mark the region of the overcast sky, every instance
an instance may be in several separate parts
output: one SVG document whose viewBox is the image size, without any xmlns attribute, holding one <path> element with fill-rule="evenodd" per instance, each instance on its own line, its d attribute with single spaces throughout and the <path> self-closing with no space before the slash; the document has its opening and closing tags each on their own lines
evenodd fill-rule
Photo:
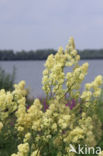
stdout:
<svg viewBox="0 0 103 156">
<path fill-rule="evenodd" d="M 76 46 L 76 47 L 80 49 L 97 48 L 103 48 L 103 0 L 0 0 L 0 49 L 10 49 L 19 50 L 26 49 L 24 50 L 51 48 L 58 49 L 59 45 L 64 47 L 67 43 L 70 36 L 73 36 L 75 40 Z"/>
</svg>

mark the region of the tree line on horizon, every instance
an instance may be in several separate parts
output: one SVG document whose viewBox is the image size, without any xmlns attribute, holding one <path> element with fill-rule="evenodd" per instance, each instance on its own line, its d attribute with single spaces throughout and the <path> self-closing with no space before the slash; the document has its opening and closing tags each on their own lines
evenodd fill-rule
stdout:
<svg viewBox="0 0 103 156">
<path fill-rule="evenodd" d="M 23 50 L 21 51 L 15 52 L 12 50 L 0 50 L 0 60 L 6 60 L 4 61 L 9 60 L 44 60 L 49 56 L 47 55 L 54 54 L 58 51 L 57 50 L 51 49 L 43 49 L 34 51 L 33 50 L 27 51 Z M 81 59 L 103 59 L 103 49 L 97 49 L 99 50 L 91 49 L 88 49 L 84 50 L 78 50 L 79 56 L 80 54 Z"/>
</svg>

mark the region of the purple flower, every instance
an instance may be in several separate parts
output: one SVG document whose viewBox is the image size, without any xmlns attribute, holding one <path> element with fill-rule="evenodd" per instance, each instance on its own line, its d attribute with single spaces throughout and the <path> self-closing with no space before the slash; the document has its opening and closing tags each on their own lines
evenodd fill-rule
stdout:
<svg viewBox="0 0 103 156">
<path fill-rule="evenodd" d="M 44 110 L 45 112 L 48 108 L 47 102 L 45 98 L 43 101 Z"/>
<path fill-rule="evenodd" d="M 70 102 L 69 100 L 68 103 L 64 106 L 68 107 L 69 106 L 71 110 L 75 107 L 76 103 L 76 102 L 73 98 Z"/>
<path fill-rule="evenodd" d="M 44 111 L 46 111 L 48 108 L 48 106 L 46 98 L 39 97 L 39 99 L 41 103 L 43 106 Z"/>
<path fill-rule="evenodd" d="M 29 104 L 27 107 L 27 111 L 30 107 L 30 106 Z"/>
<path fill-rule="evenodd" d="M 72 101 L 68 101 L 68 103 L 64 106 L 68 106 L 66 107 L 70 106 L 71 102 Z"/>
</svg>

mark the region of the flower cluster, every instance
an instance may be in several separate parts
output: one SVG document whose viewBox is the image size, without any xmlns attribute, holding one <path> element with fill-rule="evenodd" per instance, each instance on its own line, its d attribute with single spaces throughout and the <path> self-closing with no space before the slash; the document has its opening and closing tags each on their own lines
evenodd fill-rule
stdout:
<svg viewBox="0 0 103 156">
<path fill-rule="evenodd" d="M 16 154 L 12 154 L 12 156 L 28 156 L 29 148 L 29 144 L 27 143 L 22 144 L 18 145 L 18 153 Z"/>
<path fill-rule="evenodd" d="M 18 101 L 19 104 L 18 109 L 15 114 L 16 114 L 17 119 L 16 122 L 16 127 L 18 131 L 24 133 L 28 132 L 28 129 L 30 129 L 38 131 L 40 129 L 41 121 L 43 114 L 43 112 L 41 110 L 42 106 L 37 98 L 28 110 L 26 108 L 25 99 L 24 97 Z"/>
<path fill-rule="evenodd" d="M 16 134 L 18 138 L 18 142 L 17 147 L 18 152 L 14 152 L 11 156 L 46 156 L 50 155 L 57 156 L 69 156 L 69 154 L 73 156 L 76 154 L 70 153 L 70 143 L 75 147 L 80 144 L 91 146 L 95 146 L 99 142 L 102 133 L 101 128 L 101 123 L 98 118 L 95 112 L 97 101 L 101 93 L 102 77 L 101 75 L 97 76 L 93 82 L 86 84 L 84 92 L 80 93 L 81 84 L 85 77 L 87 73 L 88 67 L 88 63 L 84 63 L 81 67 L 78 62 L 80 59 L 80 57 L 75 49 L 74 39 L 71 37 L 65 51 L 61 46 L 56 54 L 57 55 L 50 55 L 47 60 L 45 64 L 45 69 L 43 72 L 43 80 L 42 78 L 43 89 L 46 93 L 47 109 L 43 112 L 43 106 L 39 99 L 35 99 L 32 105 L 27 109 L 26 102 L 26 98 L 27 92 L 24 87 L 25 87 L 25 82 L 21 81 L 18 85 L 14 85 L 15 88 L 13 92 L 5 92 L 5 90 L 0 90 L 0 132 L 6 126 L 7 120 L 11 117 L 15 118 L 13 126 Z M 72 101 L 76 102 L 73 108 L 69 107 L 69 103 Z M 65 68 L 67 68 L 70 67 L 70 72 L 65 72 Z"/>
<path fill-rule="evenodd" d="M 57 55 L 49 55 L 49 56 L 45 64 L 46 69 L 43 72 L 43 80 L 42 78 L 43 89 L 45 92 L 47 96 L 52 97 L 56 96 L 55 97 L 60 99 L 65 93 L 66 92 L 70 92 L 68 91 L 72 88 L 69 88 L 74 86 L 70 86 L 73 85 L 74 85 L 75 81 L 76 77 L 75 76 L 77 72 L 77 77 L 79 77 L 80 80 L 84 80 L 83 79 L 85 75 L 86 69 L 85 69 L 82 74 L 79 68 L 78 62 L 80 58 L 79 54 L 78 56 L 76 49 L 75 51 L 75 46 L 73 38 L 72 37 L 69 41 L 68 47 L 67 45 L 65 52 L 61 46 L 56 54 Z M 68 66 L 69 67 L 73 66 L 74 73 L 69 73 L 65 74 L 64 72 L 64 68 Z M 64 83 L 66 84 L 67 88 L 68 89 L 64 89 L 63 87 Z M 86 68 L 87 67 L 85 63 L 84 68 Z M 80 73 L 78 76 L 78 70 Z M 75 78 L 73 78 L 74 76 Z M 69 82 L 68 80 L 69 78 Z M 76 83 L 75 85 L 77 85 Z M 75 86 L 73 87 L 75 88 Z"/>
<path fill-rule="evenodd" d="M 23 97 L 21 96 L 25 96 L 27 94 L 27 90 L 25 88 L 24 90 L 25 84 L 24 80 L 23 82 L 22 80 L 17 86 L 15 83 L 14 87 L 15 89 L 13 92 L 7 91 L 7 93 L 4 89 L 0 90 L 0 119 L 1 121 L 5 121 L 8 117 L 10 117 L 11 114 L 15 111 L 16 111 L 16 110 L 18 106 L 18 101 Z"/>
</svg>

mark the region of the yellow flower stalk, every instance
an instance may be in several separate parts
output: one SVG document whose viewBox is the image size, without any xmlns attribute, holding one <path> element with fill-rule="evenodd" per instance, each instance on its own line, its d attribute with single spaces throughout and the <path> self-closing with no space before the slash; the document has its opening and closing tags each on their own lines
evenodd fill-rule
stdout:
<svg viewBox="0 0 103 156">
<path fill-rule="evenodd" d="M 5 129 L 6 125 L 10 128 L 11 121 L 13 120 L 13 127 L 18 139 L 17 153 L 12 154 L 11 156 L 47 156 L 51 155 L 58 156 L 75 156 L 75 153 L 69 153 L 71 143 L 75 148 L 79 144 L 85 144 L 89 146 L 96 146 L 100 139 L 102 134 L 101 127 L 101 123 L 97 116 L 95 111 L 98 99 L 101 93 L 102 77 L 101 75 L 98 76 L 90 83 L 85 84 L 85 89 L 81 94 L 80 91 L 81 85 L 87 74 L 88 70 L 88 63 L 85 63 L 80 66 L 79 63 L 80 57 L 75 47 L 74 39 L 71 37 L 65 51 L 61 46 L 55 55 L 49 55 L 46 61 L 42 81 L 43 89 L 46 95 L 46 103 L 48 107 L 44 112 L 43 105 L 39 99 L 35 99 L 32 105 L 27 110 L 27 100 L 26 102 L 27 91 L 25 88 L 25 81 L 21 81 L 19 84 L 15 84 L 13 92 L 6 92 L 4 89 L 0 90 L 0 135 L 1 135 L 3 125 Z M 4 137 L 11 133 L 11 129 L 4 133 Z M 65 68 L 70 68 L 69 72 L 65 72 Z"/>
</svg>

